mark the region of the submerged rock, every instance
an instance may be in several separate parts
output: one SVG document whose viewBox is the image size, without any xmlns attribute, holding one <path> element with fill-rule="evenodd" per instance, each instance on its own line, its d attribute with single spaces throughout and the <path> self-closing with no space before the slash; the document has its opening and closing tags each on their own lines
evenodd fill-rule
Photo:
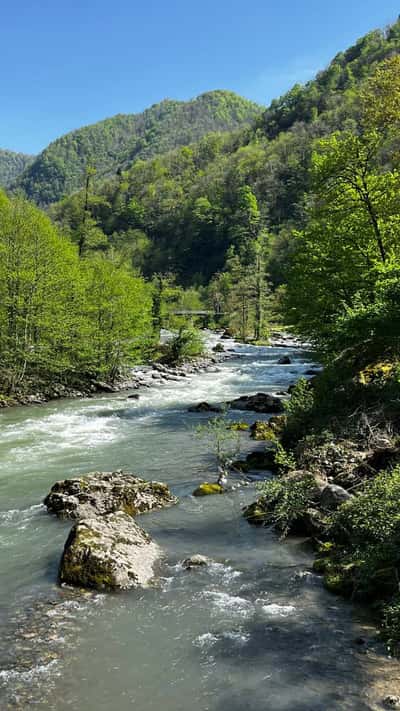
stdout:
<svg viewBox="0 0 400 711">
<path fill-rule="evenodd" d="M 287 355 L 283 355 L 285 356 L 280 357 L 278 361 L 277 361 L 279 365 L 288 365 L 292 363 L 291 358 Z"/>
<path fill-rule="evenodd" d="M 44 501 L 48 510 L 63 519 L 78 519 L 94 515 L 103 515 L 120 510 L 132 516 L 155 509 L 159 509 L 177 503 L 178 499 L 173 495 L 166 484 L 158 482 L 148 482 L 129 473 L 117 471 L 115 472 L 96 472 L 90 473 L 85 476 L 62 480 L 55 483 Z"/>
<path fill-rule="evenodd" d="M 219 406 L 215 405 L 213 405 L 205 401 L 203 401 L 196 405 L 192 406 L 188 408 L 188 412 L 197 413 L 208 412 L 221 413 L 223 409 Z"/>
<path fill-rule="evenodd" d="M 241 410 L 247 410 L 262 413 L 280 413 L 284 411 L 282 400 L 277 396 L 267 393 L 256 393 L 258 394 L 244 396 L 237 398 L 229 403 L 232 409 Z"/>
<path fill-rule="evenodd" d="M 186 559 L 182 562 L 182 566 L 185 570 L 189 570 L 196 569 L 200 567 L 204 567 L 208 565 L 212 562 L 210 558 L 200 554 L 196 554 Z"/>
<path fill-rule="evenodd" d="M 236 471 L 248 473 L 250 470 L 277 471 L 277 465 L 275 460 L 276 456 L 276 450 L 273 446 L 262 450 L 257 450 L 248 454 L 245 460 L 236 460 L 231 464 L 231 468 Z"/>
<path fill-rule="evenodd" d="M 260 501 L 256 501 L 251 504 L 247 506 L 243 509 L 243 515 L 247 520 L 250 524 L 255 525 L 261 526 L 266 525 L 270 522 L 270 512 Z"/>
<path fill-rule="evenodd" d="M 246 464 L 248 469 L 264 470 L 268 470 L 275 471 L 277 467 L 275 459 L 276 455 L 276 449 L 271 447 L 263 450 L 257 450 L 247 455 L 246 460 Z"/>
<path fill-rule="evenodd" d="M 389 709 L 394 708 L 400 708 L 400 696 L 394 695 L 389 695 L 384 698 L 383 703 L 385 707 Z"/>
<path fill-rule="evenodd" d="M 154 576 L 155 565 L 161 556 L 161 550 L 157 544 L 153 542 L 148 534 L 135 523 L 129 515 L 121 511 L 116 511 L 101 518 L 96 516 L 78 521 L 73 527 L 66 542 L 59 569 L 59 583 L 92 589 L 109 591 L 148 586 Z"/>
<path fill-rule="evenodd" d="M 224 493 L 224 488 L 220 484 L 216 483 L 210 483 L 206 482 L 201 484 L 194 490 L 193 495 L 197 497 Z"/>
</svg>

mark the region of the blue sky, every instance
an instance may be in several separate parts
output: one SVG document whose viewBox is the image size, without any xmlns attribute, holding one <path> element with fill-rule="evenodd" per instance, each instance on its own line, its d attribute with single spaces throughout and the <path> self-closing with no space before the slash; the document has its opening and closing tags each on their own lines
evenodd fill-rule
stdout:
<svg viewBox="0 0 400 711">
<path fill-rule="evenodd" d="M 211 89 L 230 89 L 263 104 L 282 94 L 297 81 L 305 81 L 327 65 L 334 55 L 374 28 L 383 27 L 397 18 L 400 9 L 396 0 L 336 0 L 332 3 L 318 0 L 216 0 L 99 0 L 6 0 L 2 8 L 0 29 L 1 87 L 0 147 L 35 153 L 65 132 L 117 113 L 137 112 L 164 98 L 188 99 Z"/>
</svg>

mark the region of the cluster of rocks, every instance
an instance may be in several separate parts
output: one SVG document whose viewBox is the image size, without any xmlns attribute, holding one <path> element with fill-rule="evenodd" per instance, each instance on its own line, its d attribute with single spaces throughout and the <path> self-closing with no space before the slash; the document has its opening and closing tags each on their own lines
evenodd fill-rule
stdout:
<svg viewBox="0 0 400 711">
<path fill-rule="evenodd" d="M 16 405 L 24 405 L 43 404 L 53 399 L 72 398 L 78 398 L 93 394 L 99 390 L 98 386 L 93 382 L 83 382 L 75 386 L 68 386 L 62 383 L 54 383 L 32 384 L 32 389 L 26 382 L 24 389 L 20 391 L 16 390 L 12 395 L 0 397 L 0 408 L 4 408 Z"/>
<path fill-rule="evenodd" d="M 269 346 L 276 348 L 297 349 L 301 348 L 302 349 L 311 348 L 310 344 L 303 342 L 299 339 L 283 331 L 275 332 L 269 339 Z"/>
<path fill-rule="evenodd" d="M 215 404 L 203 401 L 188 408 L 188 411 L 194 413 L 203 413 L 207 412 L 216 413 L 220 413 L 227 409 L 246 411 L 269 414 L 275 414 L 282 413 L 284 409 L 283 404 L 283 398 L 285 393 L 280 396 L 267 393 L 257 393 L 250 395 L 245 395 L 223 404 Z"/>
<path fill-rule="evenodd" d="M 251 395 L 247 395 L 239 397 L 228 403 L 230 408 L 234 410 L 251 411 L 259 413 L 266 413 L 271 414 L 282 413 L 284 409 L 282 397 L 267 393 L 258 393 Z"/>
<path fill-rule="evenodd" d="M 123 389 L 129 388 L 152 387 L 159 382 L 180 381 L 186 378 L 214 368 L 214 372 L 218 372 L 217 364 L 233 355 L 224 351 L 211 355 L 198 358 L 176 366 L 157 363 L 147 367 L 139 366 L 132 370 L 130 379 L 123 382 Z"/>
<path fill-rule="evenodd" d="M 308 446 L 307 443 L 295 453 L 301 467 L 314 473 L 318 473 L 326 480 L 342 486 L 347 489 L 355 488 L 366 478 L 373 477 L 380 471 L 400 462 L 400 449 L 389 442 L 371 446 L 366 442 L 362 442 L 349 439 L 343 439 L 316 445 Z"/>
<path fill-rule="evenodd" d="M 227 406 L 234 410 L 251 411 L 259 413 L 281 413 L 283 410 L 282 398 L 269 393 L 255 393 L 257 394 L 243 396 L 227 403 L 225 403 L 225 407 L 217 404 L 211 404 L 204 401 L 190 407 L 188 411 L 194 413 L 222 413 Z M 275 457 L 275 449 L 268 449 L 261 451 L 253 452 L 248 455 L 245 460 L 241 461 L 232 462 L 230 466 L 231 471 L 241 474 L 248 472 L 253 469 L 270 470 L 274 469 Z M 215 483 L 211 482 L 203 482 L 194 490 L 193 495 L 197 497 L 219 494 L 234 490 L 239 486 L 243 486 L 249 483 L 244 479 L 235 484 L 231 485 L 219 480 Z M 243 428 L 247 431 L 249 428 L 246 424 L 242 423 L 242 427 L 238 426 L 237 429 Z"/>
<path fill-rule="evenodd" d="M 148 482 L 129 473 L 117 472 L 94 472 L 85 476 L 56 482 L 44 501 L 49 511 L 62 519 L 71 519 L 76 521 L 65 544 L 59 568 L 59 581 L 69 585 L 98 590 L 117 590 L 149 585 L 155 576 L 155 567 L 162 554 L 161 549 L 133 519 L 135 515 L 177 503 L 177 498 L 172 495 L 167 485 L 159 482 Z"/>
<path fill-rule="evenodd" d="M 289 486 L 296 480 L 313 481 L 308 505 L 299 517 L 291 521 L 290 532 L 298 535 L 317 536 L 325 530 L 328 515 L 344 503 L 350 500 L 365 479 L 373 477 L 380 471 L 400 462 L 400 448 L 396 445 L 388 443 L 372 447 L 367 442 L 344 439 L 318 444 L 306 442 L 296 449 L 296 461 L 298 469 L 283 476 Z M 236 467 L 247 473 L 250 469 L 264 469 L 276 472 L 279 468 L 275 460 L 275 455 L 279 434 L 278 417 L 266 422 L 257 421 L 252 428 L 255 438 L 267 439 L 266 446 L 261 450 L 251 452 L 243 461 L 235 463 Z M 259 525 L 269 525 L 274 519 L 273 513 L 275 504 L 267 501 L 262 497 L 245 509 L 244 514 L 249 522 Z"/>
</svg>

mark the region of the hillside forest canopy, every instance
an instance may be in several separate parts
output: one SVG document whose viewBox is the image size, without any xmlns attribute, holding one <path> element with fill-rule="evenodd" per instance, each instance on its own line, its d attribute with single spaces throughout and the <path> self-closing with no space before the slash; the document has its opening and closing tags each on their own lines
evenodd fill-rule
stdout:
<svg viewBox="0 0 400 711">
<path fill-rule="evenodd" d="M 30 164 L 1 201 L 0 221 L 1 279 L 1 335 L 2 389 L 7 392 L 38 374 L 72 379 L 78 376 L 113 378 L 125 364 L 147 359 L 157 339 L 160 325 L 171 325 L 172 313 L 180 308 L 209 310 L 211 324 L 226 328 L 244 340 L 266 341 L 271 323 L 285 323 L 318 346 L 321 356 L 328 359 L 358 342 L 368 341 L 370 349 L 398 357 L 399 191 L 398 131 L 400 86 L 400 21 L 387 30 L 371 32 L 339 55 L 312 81 L 295 87 L 265 110 L 228 92 L 210 92 L 189 103 L 166 101 L 135 117 L 117 117 L 59 139 Z M 104 161 L 110 145 L 114 146 L 110 160 Z M 47 204 L 46 213 L 32 203 Z"/>
</svg>

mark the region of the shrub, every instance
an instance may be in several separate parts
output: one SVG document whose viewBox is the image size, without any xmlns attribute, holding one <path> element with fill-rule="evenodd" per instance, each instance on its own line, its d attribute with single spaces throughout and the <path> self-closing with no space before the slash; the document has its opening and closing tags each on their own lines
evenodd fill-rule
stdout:
<svg viewBox="0 0 400 711">
<path fill-rule="evenodd" d="M 276 466 L 276 470 L 278 474 L 285 474 L 291 471 L 296 469 L 296 461 L 294 455 L 283 447 L 280 442 L 276 442 L 276 447 L 274 459 L 274 462 Z"/>
<path fill-rule="evenodd" d="M 309 507 L 315 492 L 315 483 L 314 478 L 310 475 L 305 475 L 297 478 L 274 479 L 263 483 L 259 485 L 259 489 L 261 496 L 257 503 L 259 507 L 262 507 L 266 513 L 265 523 L 274 525 L 281 531 L 283 536 L 286 536 L 295 522 L 303 516 Z"/>
<path fill-rule="evenodd" d="M 334 515 L 332 521 L 331 532 L 335 539 L 348 543 L 350 542 L 352 546 L 365 545 L 369 543 L 385 543 L 400 532 L 400 511 L 399 507 L 400 495 L 400 466 L 388 472 L 384 471 L 375 478 L 364 485 L 362 492 L 341 506 Z"/>
<path fill-rule="evenodd" d="M 386 643 L 390 652 L 396 656 L 400 656 L 400 595 L 396 595 L 390 602 L 382 607 L 382 627 L 381 636 Z"/>
<path fill-rule="evenodd" d="M 329 550 L 326 557 L 318 561 L 320 572 L 325 572 L 325 583 L 332 589 L 329 582 L 333 575 L 346 581 L 346 587 L 342 592 L 361 599 L 374 600 L 387 600 L 398 591 L 399 583 L 400 549 L 400 516 L 398 504 L 400 495 L 400 466 L 391 471 L 383 472 L 374 479 L 366 483 L 362 492 L 341 506 L 332 516 L 327 534 L 337 545 Z"/>
<path fill-rule="evenodd" d="M 286 415 L 286 424 L 284 432 L 284 438 L 285 442 L 290 443 L 294 442 L 305 434 L 310 423 L 314 404 L 314 393 L 309 381 L 301 377 L 292 390 L 290 399 L 284 404 Z"/>
<path fill-rule="evenodd" d="M 181 327 L 177 335 L 167 344 L 164 360 L 172 364 L 178 364 L 204 354 L 205 348 L 203 339 L 199 331 L 192 327 Z"/>
</svg>

